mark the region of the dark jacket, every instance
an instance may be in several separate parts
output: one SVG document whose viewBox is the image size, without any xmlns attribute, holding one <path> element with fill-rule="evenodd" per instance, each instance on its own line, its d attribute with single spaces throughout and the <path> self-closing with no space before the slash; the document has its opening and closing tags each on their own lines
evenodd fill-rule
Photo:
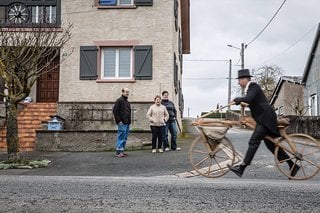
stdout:
<svg viewBox="0 0 320 213">
<path fill-rule="evenodd" d="M 124 124 L 131 124 L 131 107 L 129 101 L 127 100 L 128 98 L 122 95 L 121 97 L 117 99 L 114 105 L 113 110 L 114 117 L 117 124 L 118 124 L 121 122 Z"/>
<path fill-rule="evenodd" d="M 233 100 L 237 103 L 235 104 L 240 104 L 240 102 L 245 102 L 249 104 L 249 107 L 251 111 L 251 115 L 258 125 L 259 124 L 263 125 L 265 127 L 271 132 L 272 136 L 280 136 L 279 129 L 278 131 L 277 124 L 277 118 L 275 113 L 273 109 L 269 103 L 264 93 L 261 88 L 257 83 L 253 82 L 251 82 L 248 88 L 247 93 L 245 97 L 239 97 Z"/>
<path fill-rule="evenodd" d="M 177 112 L 173 102 L 169 100 L 163 100 L 162 99 L 161 104 L 165 106 L 169 114 L 169 118 L 168 122 L 171 122 L 175 121 Z"/>
</svg>

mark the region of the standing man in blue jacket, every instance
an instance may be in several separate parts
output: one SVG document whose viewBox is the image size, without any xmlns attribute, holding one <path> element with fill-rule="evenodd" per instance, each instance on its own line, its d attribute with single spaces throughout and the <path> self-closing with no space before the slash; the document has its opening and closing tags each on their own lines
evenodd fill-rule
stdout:
<svg viewBox="0 0 320 213">
<path fill-rule="evenodd" d="M 122 88 L 122 93 L 121 97 L 117 99 L 115 103 L 113 108 L 113 112 L 116 123 L 118 126 L 117 138 L 116 147 L 116 157 L 126 157 L 129 155 L 125 153 L 124 152 L 124 151 L 126 143 L 129 133 L 129 127 L 131 123 L 131 108 L 130 104 L 128 100 L 129 93 L 129 89 L 127 88 Z"/>
<path fill-rule="evenodd" d="M 275 148 L 275 144 L 264 137 L 268 135 L 272 137 L 280 137 L 280 133 L 277 126 L 277 118 L 275 113 L 264 93 L 260 86 L 256 82 L 251 81 L 251 77 L 249 69 L 243 69 L 238 71 L 238 83 L 245 91 L 245 97 L 238 97 L 233 100 L 236 104 L 240 104 L 242 102 L 249 104 L 250 111 L 252 116 L 256 123 L 256 126 L 251 137 L 249 141 L 249 146 L 243 161 L 240 165 L 230 167 L 230 170 L 236 174 L 237 176 L 241 177 L 246 167 L 251 164 L 256 152 L 259 147 L 261 140 L 264 140 L 266 146 L 274 155 Z M 286 161 L 290 169 L 292 177 L 296 175 L 300 167 L 292 161 L 284 150 L 280 148 L 278 155 L 278 161 Z"/>
<path fill-rule="evenodd" d="M 169 97 L 169 95 L 168 91 L 163 91 L 162 94 L 162 99 L 161 104 L 165 106 L 169 114 L 169 118 L 167 122 L 166 121 L 165 135 L 163 141 L 163 145 L 164 151 L 169 151 L 168 133 L 170 130 L 171 140 L 171 150 L 175 151 L 179 151 L 182 149 L 178 147 L 177 146 L 177 133 L 176 120 L 176 116 L 177 112 L 173 102 L 169 100 L 168 95 Z"/>
</svg>

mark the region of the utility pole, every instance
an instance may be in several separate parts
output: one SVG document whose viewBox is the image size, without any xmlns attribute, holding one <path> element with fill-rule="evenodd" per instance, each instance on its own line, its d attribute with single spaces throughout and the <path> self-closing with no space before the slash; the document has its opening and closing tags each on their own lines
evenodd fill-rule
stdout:
<svg viewBox="0 0 320 213">
<path fill-rule="evenodd" d="M 240 52 L 241 58 L 241 69 L 244 69 L 244 52 L 245 46 L 243 42 L 241 45 L 241 54 Z"/>
<path fill-rule="evenodd" d="M 244 69 L 244 49 L 247 47 L 243 44 L 245 43 L 241 43 L 241 50 L 240 54 L 241 58 L 241 69 Z M 244 88 L 242 88 L 241 91 L 241 96 L 244 96 Z"/>
<path fill-rule="evenodd" d="M 229 59 L 229 70 L 228 85 L 228 104 L 231 103 L 231 81 L 232 65 L 232 61 L 233 60 Z M 230 110 L 230 106 L 228 106 L 228 110 Z"/>
</svg>

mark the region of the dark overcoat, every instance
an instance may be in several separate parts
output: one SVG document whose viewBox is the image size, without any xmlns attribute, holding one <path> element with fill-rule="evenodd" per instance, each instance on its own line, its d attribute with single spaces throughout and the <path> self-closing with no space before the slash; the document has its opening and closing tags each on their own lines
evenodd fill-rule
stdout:
<svg viewBox="0 0 320 213">
<path fill-rule="evenodd" d="M 260 86 L 256 83 L 251 81 L 246 94 L 244 97 L 238 97 L 234 99 L 235 104 L 239 104 L 242 102 L 248 103 L 253 119 L 257 122 L 255 123 L 260 124 L 267 128 L 273 136 L 280 136 L 280 134 L 277 125 L 277 117 L 273 109 L 269 103 L 263 91 Z"/>
</svg>

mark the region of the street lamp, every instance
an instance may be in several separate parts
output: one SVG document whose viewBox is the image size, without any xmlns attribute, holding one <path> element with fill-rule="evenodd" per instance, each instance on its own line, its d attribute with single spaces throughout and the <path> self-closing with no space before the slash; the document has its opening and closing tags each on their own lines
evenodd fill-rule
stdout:
<svg viewBox="0 0 320 213">
<path fill-rule="evenodd" d="M 241 43 L 241 48 L 239 48 L 229 44 L 226 45 L 229 47 L 234 48 L 240 50 L 241 62 L 241 69 L 244 69 L 244 49 L 248 46 L 243 43 Z M 243 97 L 244 93 L 244 89 L 241 90 L 241 94 Z"/>
<path fill-rule="evenodd" d="M 228 104 L 231 103 L 231 82 L 232 66 L 232 61 L 233 60 L 229 59 L 229 69 L 228 84 Z M 230 111 L 230 106 L 228 108 Z"/>
<path fill-rule="evenodd" d="M 241 62 L 241 69 L 244 69 L 244 49 L 246 48 L 246 44 L 245 46 L 243 42 L 241 45 L 241 48 L 239 48 L 229 44 L 226 45 L 229 47 L 234 48 L 240 50 Z"/>
</svg>

